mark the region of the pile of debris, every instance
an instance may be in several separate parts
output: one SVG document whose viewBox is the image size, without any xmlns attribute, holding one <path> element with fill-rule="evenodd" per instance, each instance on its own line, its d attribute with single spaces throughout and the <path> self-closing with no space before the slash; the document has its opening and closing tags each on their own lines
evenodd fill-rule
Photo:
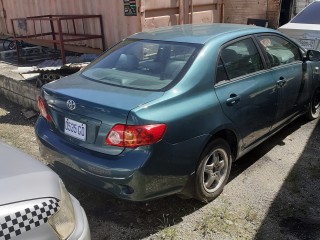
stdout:
<svg viewBox="0 0 320 240">
<path fill-rule="evenodd" d="M 33 77 L 36 77 L 36 85 L 39 89 L 43 85 L 47 83 L 77 72 L 87 65 L 98 56 L 95 54 L 84 54 L 79 56 L 67 56 L 66 58 L 67 64 L 62 64 L 62 59 L 52 60 L 46 60 L 42 62 L 36 66 L 26 67 L 18 67 L 18 69 L 13 71 L 20 73 L 23 76 L 27 74 L 28 75 L 32 74 Z"/>
<path fill-rule="evenodd" d="M 77 72 L 87 65 L 97 57 L 97 54 L 83 54 L 68 52 L 68 56 L 65 57 L 66 64 L 63 64 L 59 51 L 51 48 L 29 44 L 22 41 L 14 41 L 11 37 L 3 39 L 0 39 L 2 42 L 2 47 L 0 44 L 0 58 L 2 61 L 11 62 L 14 64 L 19 63 L 27 64 L 27 67 L 20 67 L 12 71 L 19 73 L 27 80 L 36 79 L 35 83 L 38 88 L 47 83 Z M 19 44 L 19 59 L 17 53 L 16 44 Z M 36 63 L 40 63 L 38 65 L 30 66 Z"/>
</svg>

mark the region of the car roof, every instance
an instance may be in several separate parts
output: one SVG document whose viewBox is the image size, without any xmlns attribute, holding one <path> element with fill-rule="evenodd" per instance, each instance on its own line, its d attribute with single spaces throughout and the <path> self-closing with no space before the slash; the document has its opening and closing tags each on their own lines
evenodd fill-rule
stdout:
<svg viewBox="0 0 320 240">
<path fill-rule="evenodd" d="M 230 39 L 236 37 L 255 33 L 268 32 L 275 32 L 274 30 L 267 28 L 259 27 L 252 25 L 235 24 L 221 23 L 216 23 L 212 24 L 195 24 L 177 25 L 168 27 L 164 27 L 151 30 L 135 34 L 128 38 L 140 39 L 157 40 L 189 43 L 204 44 L 208 42 L 213 39 L 221 37 L 230 36 Z"/>
</svg>

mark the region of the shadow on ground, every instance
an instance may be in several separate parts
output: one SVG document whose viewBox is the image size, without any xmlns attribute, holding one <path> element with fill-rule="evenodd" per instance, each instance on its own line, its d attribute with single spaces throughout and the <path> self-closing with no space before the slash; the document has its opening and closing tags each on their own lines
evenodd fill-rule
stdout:
<svg viewBox="0 0 320 240">
<path fill-rule="evenodd" d="M 146 202 L 134 202 L 118 199 L 110 195 L 83 185 L 71 179 L 66 179 L 66 176 L 62 176 L 67 188 L 81 203 L 87 214 L 92 233 L 92 239 L 141 239 L 157 232 L 167 227 L 172 226 L 182 221 L 183 217 L 192 213 L 205 205 L 197 200 L 189 199 L 182 199 L 177 196 L 171 196 Z M 110 231 L 101 232 L 101 228 L 110 228 Z M 101 226 L 96 225 L 101 222 Z"/>
<path fill-rule="evenodd" d="M 262 158 L 270 151 L 276 146 L 282 146 L 285 144 L 283 141 L 286 137 L 295 131 L 308 122 L 304 117 L 301 117 L 290 124 L 274 135 L 258 146 L 253 150 L 238 160 L 233 164 L 231 174 L 230 172 L 229 182 L 231 181 L 261 158 Z"/>
<path fill-rule="evenodd" d="M 299 159 L 293 167 L 290 172 L 273 202 L 254 239 L 261 240 L 273 239 L 304 240 L 313 240 L 320 239 L 320 154 L 319 142 L 320 138 L 320 126 L 318 121 L 318 123 L 307 143 Z"/>
<path fill-rule="evenodd" d="M 22 107 L 11 102 L 4 97 L 5 96 L 0 95 L 0 109 L 2 109 L 6 112 L 0 114 L 0 123 L 5 124 L 16 125 L 29 126 L 33 126 L 36 120 L 37 114 L 33 117 L 29 119 L 26 118 L 22 112 Z"/>
</svg>

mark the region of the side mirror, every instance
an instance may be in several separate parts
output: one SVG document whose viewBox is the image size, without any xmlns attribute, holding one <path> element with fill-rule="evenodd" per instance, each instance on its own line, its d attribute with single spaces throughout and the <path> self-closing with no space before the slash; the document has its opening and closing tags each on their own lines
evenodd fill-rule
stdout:
<svg viewBox="0 0 320 240">
<path fill-rule="evenodd" d="M 315 50 L 308 50 L 306 56 L 306 60 L 313 61 L 320 61 L 320 52 Z"/>
</svg>

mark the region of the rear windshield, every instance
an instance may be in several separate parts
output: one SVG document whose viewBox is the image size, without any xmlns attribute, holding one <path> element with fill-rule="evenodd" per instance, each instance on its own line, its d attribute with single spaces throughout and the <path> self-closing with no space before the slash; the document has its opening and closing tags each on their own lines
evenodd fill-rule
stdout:
<svg viewBox="0 0 320 240">
<path fill-rule="evenodd" d="M 289 22 L 293 23 L 312 24 L 320 24 L 320 19 L 319 15 L 320 11 L 320 2 L 313 2 L 303 10 L 295 17 Z"/>
<path fill-rule="evenodd" d="M 113 85 L 146 90 L 159 90 L 164 88 L 174 81 L 185 68 L 190 60 L 194 56 L 197 45 L 158 41 L 136 40 L 129 39 L 120 43 L 108 51 L 87 67 L 82 73 L 82 75 L 89 79 Z"/>
</svg>

